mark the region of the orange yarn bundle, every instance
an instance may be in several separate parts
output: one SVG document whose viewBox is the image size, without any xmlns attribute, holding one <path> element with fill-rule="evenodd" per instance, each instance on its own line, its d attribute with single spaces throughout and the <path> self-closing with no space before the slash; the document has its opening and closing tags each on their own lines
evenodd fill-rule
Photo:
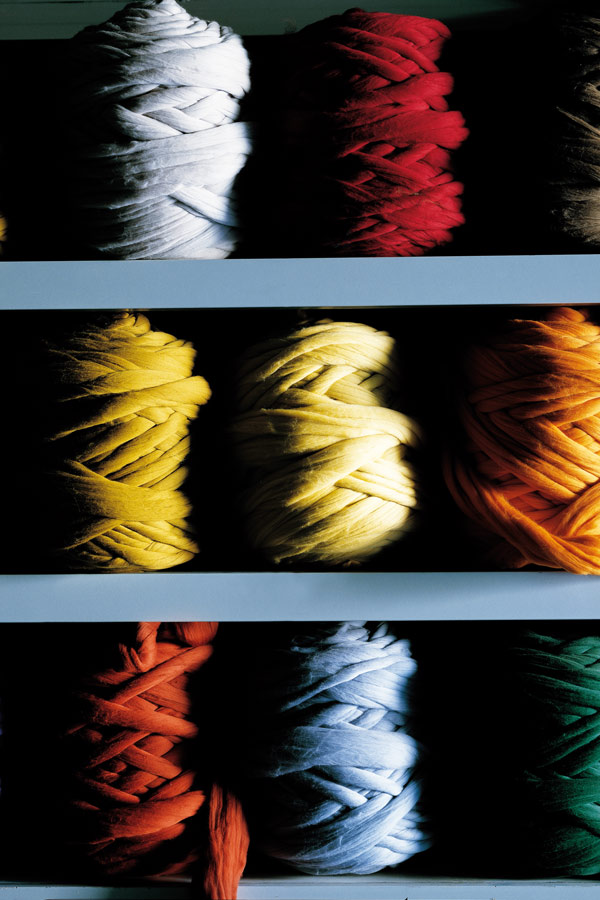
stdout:
<svg viewBox="0 0 600 900">
<path fill-rule="evenodd" d="M 74 696 L 79 718 L 66 736 L 66 749 L 73 758 L 74 796 L 69 798 L 68 843 L 97 869 L 111 874 L 174 875 L 186 870 L 203 856 L 202 878 L 206 897 L 221 900 L 234 899 L 245 861 L 249 837 L 239 801 L 219 784 L 210 784 L 207 815 L 197 815 L 206 804 L 205 783 L 198 787 L 198 774 L 190 763 L 197 751 L 194 741 L 200 729 L 189 717 L 192 704 L 188 683 L 210 657 L 217 623 L 182 623 L 174 625 L 143 622 L 138 624 L 134 642 L 118 646 L 122 665 L 93 675 Z"/>
<path fill-rule="evenodd" d="M 483 529 L 501 539 L 490 551 L 495 562 L 513 568 L 533 564 L 585 574 L 600 574 L 600 329 L 581 312 L 566 308 L 555 308 L 542 321 L 512 320 L 501 334 L 471 350 L 466 362 L 465 396 L 458 403 L 466 440 L 466 453 L 445 458 L 445 481 L 461 509 Z"/>
</svg>

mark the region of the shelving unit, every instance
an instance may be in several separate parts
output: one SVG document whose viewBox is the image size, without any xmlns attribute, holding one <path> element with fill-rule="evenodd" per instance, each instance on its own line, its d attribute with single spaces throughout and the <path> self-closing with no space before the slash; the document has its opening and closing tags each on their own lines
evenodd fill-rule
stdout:
<svg viewBox="0 0 600 900">
<path fill-rule="evenodd" d="M 152 575 L 0 575 L 0 618 L 4 621 L 127 621 L 143 619 L 214 619 L 232 621 L 377 619 L 423 621 L 432 620 L 599 619 L 600 583 L 594 578 L 551 572 L 272 573 L 178 573 L 174 571 Z M 237 260 L 197 263 L 8 263 L 0 266 L 0 294 L 2 309 L 92 308 L 239 307 L 281 307 L 374 306 L 431 306 L 453 305 L 598 302 L 598 260 L 592 256 L 558 257 L 446 258 L 394 260 Z M 542 900 L 591 900 L 600 896 L 600 882 L 567 879 L 526 881 L 416 876 L 399 871 L 364 877 L 313 878 L 300 875 L 243 878 L 239 894 L 240 900 L 330 900 Z M 119 887 L 0 884 L 0 900 L 185 900 L 194 894 L 186 883 Z"/>
</svg>

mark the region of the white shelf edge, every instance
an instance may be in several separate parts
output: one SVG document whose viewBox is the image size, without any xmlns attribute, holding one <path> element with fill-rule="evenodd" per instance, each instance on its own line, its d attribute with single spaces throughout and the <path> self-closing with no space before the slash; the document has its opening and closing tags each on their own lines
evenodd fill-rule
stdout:
<svg viewBox="0 0 600 900">
<path fill-rule="evenodd" d="M 239 900 L 330 900 L 411 900 L 546 900 L 586 900 L 598 895 L 600 886 L 598 882 L 573 879 L 531 880 L 453 879 L 387 874 L 362 877 L 350 876 L 329 878 L 298 876 L 242 879 L 238 894 Z M 107 887 L 79 885 L 57 885 L 0 883 L 0 896 L 5 900 L 190 900 L 196 893 L 190 886 L 179 884 L 160 884 L 132 887 Z"/>
<path fill-rule="evenodd" d="M 598 258 L 592 255 L 557 255 L 553 256 L 525 256 L 287 259 L 241 259 L 208 261 L 132 261 L 0 262 L 0 309 L 22 309 L 207 308 L 377 306 L 385 307 L 412 306 L 539 304 L 565 303 L 584 304 L 600 302 Z"/>
<path fill-rule="evenodd" d="M 0 621 L 7 622 L 59 621 L 64 622 L 163 620 L 270 621 L 335 621 L 359 619 L 410 621 L 589 619 L 600 619 L 600 581 L 594 576 L 581 576 L 555 571 L 544 572 L 332 573 L 179 573 L 137 574 L 0 575 Z"/>
</svg>

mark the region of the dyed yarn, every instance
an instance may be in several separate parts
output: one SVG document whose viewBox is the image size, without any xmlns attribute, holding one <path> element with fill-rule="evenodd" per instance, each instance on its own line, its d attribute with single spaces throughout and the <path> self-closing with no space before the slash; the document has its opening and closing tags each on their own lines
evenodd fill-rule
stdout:
<svg viewBox="0 0 600 900">
<path fill-rule="evenodd" d="M 240 414 L 233 424 L 232 435 L 250 484 L 244 504 L 251 543 L 276 562 L 309 560 L 330 563 L 363 560 L 399 538 L 411 526 L 410 513 L 417 503 L 413 471 L 404 458 L 406 447 L 417 444 L 417 427 L 410 419 L 387 406 L 398 375 L 392 336 L 359 323 L 322 322 L 297 330 L 286 338 L 269 340 L 253 348 L 246 356 L 239 377 Z"/>
<path fill-rule="evenodd" d="M 526 806 L 519 817 L 529 825 L 523 836 L 527 865 L 558 875 L 595 875 L 600 873 L 599 788 L 600 749 L 600 636 L 585 636 L 567 640 L 547 635 L 525 634 L 515 649 L 519 685 L 524 699 L 527 728 L 520 738 L 520 747 L 528 747 L 525 781 Z"/>
<path fill-rule="evenodd" d="M 69 843 L 97 869 L 112 874 L 177 874 L 185 871 L 205 854 L 207 858 L 203 878 L 206 897 L 227 900 L 236 896 L 237 885 L 245 864 L 248 837 L 244 817 L 237 799 L 217 784 L 198 786 L 199 776 L 189 762 L 200 729 L 190 718 L 192 703 L 189 687 L 192 678 L 211 656 L 211 642 L 217 630 L 216 623 L 184 623 L 172 625 L 142 622 L 137 625 L 135 639 L 119 646 L 120 665 L 89 677 L 75 694 L 76 718 L 65 739 L 65 750 L 73 756 L 74 792 L 69 804 Z M 208 803 L 208 817 L 198 814 Z"/>
<path fill-rule="evenodd" d="M 180 489 L 186 477 L 185 461 L 189 450 L 188 425 L 211 394 L 205 379 L 192 375 L 195 353 L 191 344 L 161 332 L 152 331 L 146 316 L 124 312 L 116 315 L 106 327 L 94 324 L 65 338 L 61 345 L 48 349 L 48 369 L 52 402 L 51 431 L 48 445 L 52 460 L 51 483 L 59 488 L 60 508 L 66 506 L 70 512 L 69 537 L 58 551 L 71 567 L 93 570 L 138 571 L 169 568 L 191 559 L 199 551 L 186 518 L 192 509 Z"/>
<path fill-rule="evenodd" d="M 494 560 L 510 567 L 521 567 L 530 563 L 580 573 L 600 574 L 600 328 L 590 322 L 582 312 L 566 308 L 550 310 L 545 320 L 512 320 L 505 329 L 472 350 L 466 361 L 464 395 L 457 401 L 467 449 L 446 459 L 445 471 L 446 482 L 460 508 L 483 530 L 499 538 L 491 552 Z"/>
<path fill-rule="evenodd" d="M 432 19 L 352 9 L 303 29 L 292 41 L 292 74 L 283 102 L 290 110 L 286 137 L 295 156 L 292 177 L 298 178 L 297 199 L 324 249 L 339 255 L 414 256 L 452 239 L 452 229 L 464 223 L 460 200 L 462 186 L 452 175 L 450 151 L 458 148 L 467 135 L 462 114 L 448 109 L 447 97 L 453 86 L 451 75 L 439 71 L 436 62 L 450 33 L 444 25 Z"/>
<path fill-rule="evenodd" d="M 404 731 L 409 713 L 409 684 L 416 667 L 407 641 L 394 638 L 385 625 L 367 626 L 362 623 L 342 623 L 302 629 L 285 645 L 263 647 L 251 670 L 257 673 L 251 690 L 258 701 L 251 712 L 255 726 L 255 738 L 246 757 L 256 805 L 248 806 L 254 845 L 306 873 L 323 875 L 371 873 L 399 863 L 429 846 L 418 809 L 420 786 L 413 772 L 419 753 L 416 742 Z"/>
<path fill-rule="evenodd" d="M 549 187 L 546 193 L 551 199 L 551 214 L 558 229 L 569 236 L 593 246 L 600 245 L 600 184 L 598 174 L 600 163 L 600 118 L 598 102 L 598 92 L 600 85 L 600 65 L 598 61 L 600 46 L 600 18 L 565 10 L 555 17 L 552 37 L 554 44 L 551 65 L 561 73 L 550 144 L 553 151 Z"/>
<path fill-rule="evenodd" d="M 77 220 L 78 239 L 103 254 L 121 258 L 224 258 L 235 248 L 239 235 L 233 184 L 251 148 L 248 124 L 237 121 L 240 100 L 249 89 L 249 61 L 240 37 L 224 26 L 192 17 L 174 0 L 136 0 L 103 25 L 87 28 L 73 40 L 74 75 L 72 120 L 75 155 L 69 174 Z"/>
</svg>

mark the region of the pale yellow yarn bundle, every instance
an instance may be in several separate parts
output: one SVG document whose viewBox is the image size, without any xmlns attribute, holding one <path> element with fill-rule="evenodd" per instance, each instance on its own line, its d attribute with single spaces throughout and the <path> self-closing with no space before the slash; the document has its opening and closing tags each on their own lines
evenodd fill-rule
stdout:
<svg viewBox="0 0 600 900">
<path fill-rule="evenodd" d="M 328 321 L 300 329 L 285 338 L 263 342 L 246 355 L 239 378 L 240 413 L 233 422 L 232 435 L 249 484 L 245 499 L 245 511 L 251 544 L 275 562 L 311 562 L 339 564 L 363 561 L 399 539 L 412 525 L 411 511 L 418 505 L 414 471 L 405 458 L 405 449 L 418 443 L 418 428 L 410 418 L 387 406 L 399 382 L 394 340 L 389 334 L 361 324 Z"/>
<path fill-rule="evenodd" d="M 69 566 L 82 570 L 145 571 L 169 568 L 190 560 L 199 551 L 187 518 L 192 509 L 181 488 L 187 474 L 185 463 L 189 450 L 189 425 L 210 395 L 210 388 L 202 376 L 192 376 L 195 354 L 192 344 L 152 329 L 147 316 L 125 312 L 116 315 L 106 326 L 92 324 L 48 350 L 49 376 L 53 394 L 53 431 L 49 436 L 49 449 L 55 461 L 51 475 L 73 518 L 69 520 L 69 539 L 58 550 Z"/>
</svg>

